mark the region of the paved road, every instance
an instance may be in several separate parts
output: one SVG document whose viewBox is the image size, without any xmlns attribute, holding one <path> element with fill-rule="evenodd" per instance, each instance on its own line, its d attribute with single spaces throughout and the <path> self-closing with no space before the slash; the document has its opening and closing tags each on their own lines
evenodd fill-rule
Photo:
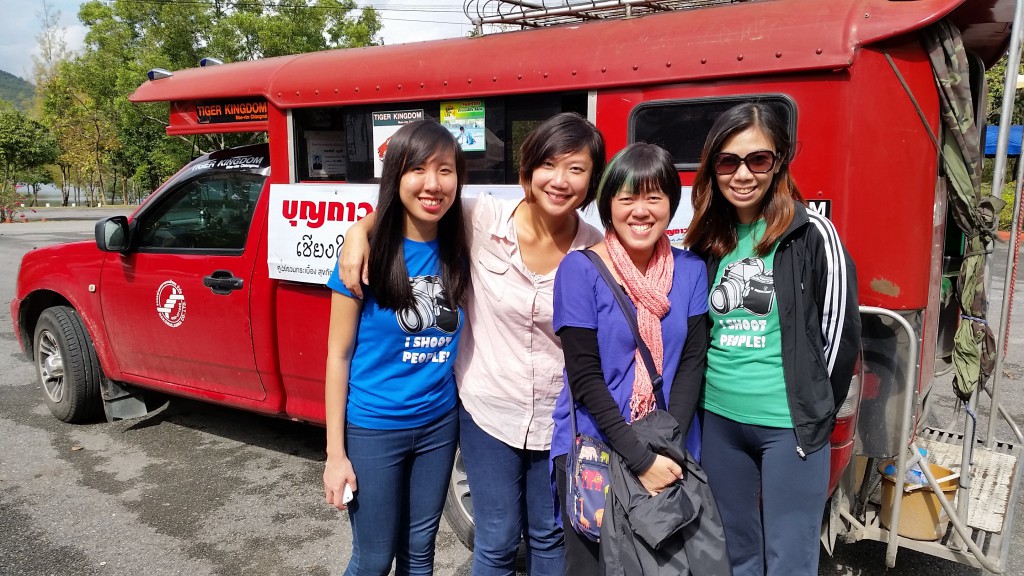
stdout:
<svg viewBox="0 0 1024 576">
<path fill-rule="evenodd" d="M 51 212 L 47 221 L 0 225 L 0 572 L 4 576 L 67 575 L 245 575 L 340 574 L 348 556 L 350 533 L 346 517 L 323 504 L 320 486 L 325 441 L 319 428 L 176 398 L 159 416 L 142 423 L 66 425 L 49 416 L 31 365 L 17 349 L 8 314 L 18 260 L 32 247 L 57 242 L 92 239 L 92 220 L 127 210 L 114 208 Z M 823 560 L 820 574 L 827 576 L 883 574 L 884 545 L 864 541 L 854 545 L 840 545 L 835 558 Z M 1024 422 L 1023 312 L 1018 311 L 1005 370 L 1009 376 L 1007 405 L 1018 422 Z M 980 571 L 902 549 L 890 576 L 976 576 Z M 437 545 L 437 575 L 469 575 L 469 554 L 444 524 Z M 1024 575 L 1024 505 L 1020 505 L 1009 574 Z M 940 397 L 933 421 L 946 422 L 954 403 L 944 382 L 935 385 Z M 996 262 L 996 289 L 1001 289 L 1005 245 Z M 1019 285 L 1017 303 L 1024 302 Z"/>
<path fill-rule="evenodd" d="M 15 271 L 23 253 L 35 246 L 92 238 L 93 219 L 125 210 L 91 211 L 64 216 L 75 220 L 0 224 L 0 401 L 0 576 L 70 575 L 317 575 L 340 574 L 348 560 L 351 535 L 346 515 L 324 504 L 321 485 L 325 444 L 321 428 L 175 398 L 160 416 L 134 426 L 125 423 L 65 425 L 48 414 L 32 366 L 18 349 L 11 328 L 9 304 L 15 290 Z M 436 568 L 439 575 L 469 575 L 469 553 L 444 524 L 438 538 Z"/>
</svg>

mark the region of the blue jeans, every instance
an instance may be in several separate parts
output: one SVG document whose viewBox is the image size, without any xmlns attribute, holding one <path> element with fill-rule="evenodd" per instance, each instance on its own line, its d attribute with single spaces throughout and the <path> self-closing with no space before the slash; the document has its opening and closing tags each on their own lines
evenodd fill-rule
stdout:
<svg viewBox="0 0 1024 576">
<path fill-rule="evenodd" d="M 346 428 L 347 454 L 355 471 L 358 487 L 355 498 L 348 508 L 353 534 L 353 544 L 350 562 L 345 572 L 345 576 L 387 576 L 396 557 L 395 572 L 396 576 L 432 574 L 436 534 L 442 513 L 458 440 L 458 413 L 454 408 L 442 417 L 422 427 L 399 430 L 372 430 L 348 424 Z"/>
<path fill-rule="evenodd" d="M 772 428 L 740 423 L 706 410 L 703 423 L 703 457 L 701 463 L 716 499 L 725 529 L 728 552 L 735 576 L 818 576 L 819 545 L 820 529 L 829 480 L 830 450 L 828 445 L 802 458 L 796 453 L 796 434 L 792 428 Z"/>
<path fill-rule="evenodd" d="M 478 427 L 466 411 L 460 407 L 461 449 L 473 503 L 475 530 L 473 568 L 473 576 L 514 575 L 520 539 L 524 538 L 527 548 L 527 573 L 533 576 L 564 576 L 563 532 L 556 522 L 548 456 L 549 452 L 514 448 L 495 438 Z"/>
</svg>

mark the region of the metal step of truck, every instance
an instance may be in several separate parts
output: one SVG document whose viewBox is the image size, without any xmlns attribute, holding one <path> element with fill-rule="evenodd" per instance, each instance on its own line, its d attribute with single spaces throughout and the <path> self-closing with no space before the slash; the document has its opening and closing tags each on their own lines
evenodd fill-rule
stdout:
<svg viewBox="0 0 1024 576">
<path fill-rule="evenodd" d="M 967 523 L 973 541 L 985 556 L 989 564 L 1005 570 L 1010 543 L 1012 539 L 1016 502 L 1019 496 L 1020 478 L 1021 446 L 998 441 L 992 451 L 979 442 L 974 448 Z M 964 437 L 962 433 L 927 428 L 917 435 L 916 444 L 927 451 L 927 460 L 956 472 L 960 471 Z M 945 530 L 941 538 L 933 541 L 918 540 L 899 536 L 898 547 L 911 549 L 982 569 L 986 568 L 956 536 L 956 529 L 945 519 Z M 864 528 L 858 531 L 855 539 L 868 539 L 886 542 L 890 531 L 881 526 L 880 517 L 881 487 L 869 498 L 870 505 L 866 511 Z"/>
</svg>

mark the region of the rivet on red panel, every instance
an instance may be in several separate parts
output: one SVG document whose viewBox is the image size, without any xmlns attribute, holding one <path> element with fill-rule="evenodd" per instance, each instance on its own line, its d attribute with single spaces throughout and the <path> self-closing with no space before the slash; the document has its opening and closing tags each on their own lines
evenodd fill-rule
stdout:
<svg viewBox="0 0 1024 576">
<path fill-rule="evenodd" d="M 633 65 L 632 69 L 635 71 L 637 71 L 639 67 L 638 65 Z"/>
<path fill-rule="evenodd" d="M 782 52 L 776 52 L 775 55 L 776 58 L 781 58 L 782 56 Z"/>
<path fill-rule="evenodd" d="M 705 58 L 703 58 L 700 60 L 701 64 L 705 64 L 707 63 L 707 59 Z"/>
<path fill-rule="evenodd" d="M 742 54 L 738 54 L 740 55 L 737 55 L 737 61 L 741 61 L 745 58 L 744 57 Z"/>
<path fill-rule="evenodd" d="M 576 76 L 577 75 L 577 71 L 576 70 L 572 70 L 571 74 L 572 76 Z"/>
<path fill-rule="evenodd" d="M 672 66 L 672 62 L 670 61 L 669 61 L 664 65 L 668 68 L 670 68 Z"/>
<path fill-rule="evenodd" d="M 403 86 L 402 84 L 398 84 L 400 85 L 397 85 L 397 88 L 400 92 L 403 88 Z"/>
<path fill-rule="evenodd" d="M 823 49 L 819 48 L 814 52 L 819 55 L 823 53 Z"/>
<path fill-rule="evenodd" d="M 495 82 L 497 82 L 497 78 L 498 77 L 494 76 L 492 78 L 492 83 Z"/>
</svg>

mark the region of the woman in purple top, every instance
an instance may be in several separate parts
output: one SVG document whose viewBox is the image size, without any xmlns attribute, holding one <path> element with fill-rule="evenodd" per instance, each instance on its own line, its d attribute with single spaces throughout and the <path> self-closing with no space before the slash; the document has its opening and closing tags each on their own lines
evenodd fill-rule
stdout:
<svg viewBox="0 0 1024 576">
<path fill-rule="evenodd" d="M 680 201 L 681 189 L 670 155 L 658 146 L 638 142 L 624 149 L 611 160 L 598 188 L 597 205 L 605 231 L 605 241 L 592 247 L 626 291 L 635 307 L 641 336 L 650 349 L 658 370 L 666 375 L 663 391 L 669 410 L 686 433 L 693 418 L 703 373 L 707 343 L 707 282 L 704 262 L 689 252 L 671 248 L 664 232 Z M 569 411 L 576 402 L 578 431 L 602 439 L 619 454 L 653 496 L 682 477 L 681 465 L 652 451 L 638 440 L 628 424 L 654 409 L 653 387 L 643 362 L 639 360 L 634 336 L 610 288 L 586 255 L 572 252 L 563 259 L 555 280 L 553 325 L 563 344 L 566 386 L 559 397 L 554 412 L 555 425 L 551 451 L 562 515 L 566 515 L 566 458 L 571 442 Z M 574 575 L 598 574 L 599 545 L 578 535 L 565 522 L 566 573 Z"/>
</svg>

